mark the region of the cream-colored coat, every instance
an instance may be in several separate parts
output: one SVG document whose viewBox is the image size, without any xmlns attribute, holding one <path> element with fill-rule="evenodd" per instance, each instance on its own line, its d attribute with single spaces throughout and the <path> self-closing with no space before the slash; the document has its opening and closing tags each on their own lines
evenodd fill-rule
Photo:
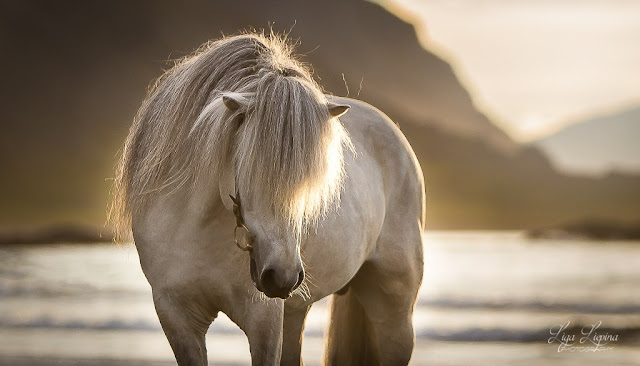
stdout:
<svg viewBox="0 0 640 366">
<path fill-rule="evenodd" d="M 422 231 L 424 226 L 425 202 L 422 172 L 413 151 L 397 126 L 378 110 L 365 103 L 351 99 L 328 97 L 331 102 L 350 105 L 350 110 L 340 118 L 353 143 L 355 153 L 345 152 L 345 174 L 339 208 L 331 210 L 303 237 L 299 247 L 282 230 L 269 226 L 270 220 L 247 208 L 244 213 L 246 223 L 256 238 L 255 261 L 294 271 L 302 257 L 307 278 L 308 296 L 293 296 L 287 299 L 264 299 L 257 291 L 250 275 L 250 256 L 236 247 L 233 240 L 234 217 L 229 209 L 226 194 L 235 194 L 216 182 L 200 186 L 195 191 L 179 190 L 168 196 L 158 195 L 143 212 L 133 213 L 132 227 L 143 270 L 153 290 L 153 297 L 159 318 L 180 365 L 206 365 L 205 333 L 218 312 L 223 312 L 245 332 L 249 341 L 253 365 L 300 365 L 300 346 L 305 317 L 312 303 L 339 291 L 344 294 L 335 295 L 326 359 L 327 364 L 371 364 L 396 365 L 408 363 L 413 347 L 412 313 L 423 272 Z"/>
</svg>

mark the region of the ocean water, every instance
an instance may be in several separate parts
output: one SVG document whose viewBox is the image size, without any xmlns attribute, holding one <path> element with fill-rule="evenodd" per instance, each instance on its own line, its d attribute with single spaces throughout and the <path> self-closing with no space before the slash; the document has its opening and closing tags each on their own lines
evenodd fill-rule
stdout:
<svg viewBox="0 0 640 366">
<path fill-rule="evenodd" d="M 556 240 L 529 240 L 518 232 L 434 232 L 425 234 L 425 274 L 414 316 L 416 345 L 412 365 L 640 365 L 640 242 L 603 242 Z M 0 365 L 168 365 L 176 363 L 155 315 L 149 287 L 140 269 L 134 246 L 94 245 L 5 246 L 0 248 Z M 210 364 L 248 364 L 250 360 L 247 341 L 240 330 L 222 314 L 213 324 L 207 337 Z M 308 318 L 303 347 L 303 356 L 307 365 L 321 365 L 323 344 L 322 337 L 328 314 L 325 300 L 313 306 Z M 548 341 L 554 333 L 579 335 L 563 349 L 559 340 Z M 602 347 L 593 347 L 592 335 L 608 335 Z M 587 331 L 585 342 L 579 343 L 582 331 Z"/>
</svg>

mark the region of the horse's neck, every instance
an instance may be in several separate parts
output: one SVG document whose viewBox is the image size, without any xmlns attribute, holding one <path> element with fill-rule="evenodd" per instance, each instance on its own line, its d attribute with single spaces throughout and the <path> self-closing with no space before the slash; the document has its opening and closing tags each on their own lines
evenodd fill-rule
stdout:
<svg viewBox="0 0 640 366">
<path fill-rule="evenodd" d="M 180 236 L 182 231 L 195 233 L 213 225 L 229 226 L 233 224 L 233 214 L 226 209 L 220 197 L 220 191 L 217 185 L 192 189 L 182 188 L 171 191 L 159 192 L 148 203 L 145 209 L 134 216 L 134 230 L 148 232 L 152 231 L 160 235 L 167 234 Z"/>
<path fill-rule="evenodd" d="M 217 185 L 214 190 L 194 192 L 184 189 L 165 194 L 157 194 L 144 209 L 134 215 L 133 230 L 141 264 L 146 276 L 161 282 L 166 280 L 169 266 L 180 275 L 202 276 L 197 272 L 204 262 L 214 263 L 219 260 L 223 263 L 232 263 L 231 259 L 239 252 L 233 242 L 234 215 L 225 209 L 220 197 Z M 175 263 L 189 263 L 192 267 L 179 265 Z"/>
</svg>

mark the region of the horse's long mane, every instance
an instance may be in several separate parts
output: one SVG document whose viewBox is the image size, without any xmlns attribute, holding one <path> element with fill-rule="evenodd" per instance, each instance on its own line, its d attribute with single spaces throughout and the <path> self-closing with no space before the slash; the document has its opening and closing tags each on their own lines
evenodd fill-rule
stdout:
<svg viewBox="0 0 640 366">
<path fill-rule="evenodd" d="M 250 192 L 255 201 L 264 203 L 299 234 L 339 199 L 343 170 L 343 148 L 351 143 L 341 124 L 328 113 L 326 98 L 306 67 L 291 56 L 292 48 L 284 37 L 251 33 L 228 37 L 206 44 L 192 55 L 181 60 L 156 81 L 139 109 L 125 143 L 115 179 L 110 219 L 121 239 L 129 233 L 132 213 L 142 209 L 155 195 L 172 193 L 180 189 L 194 190 L 199 182 L 218 183 L 218 178 L 227 172 L 236 174 L 239 192 Z M 222 102 L 225 94 L 247 99 L 247 105 L 235 111 L 228 110 Z"/>
</svg>

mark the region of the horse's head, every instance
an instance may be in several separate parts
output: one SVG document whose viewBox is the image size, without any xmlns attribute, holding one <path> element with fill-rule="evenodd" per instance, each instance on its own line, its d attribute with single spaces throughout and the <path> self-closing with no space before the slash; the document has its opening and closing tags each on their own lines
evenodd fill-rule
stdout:
<svg viewBox="0 0 640 366">
<path fill-rule="evenodd" d="M 228 93 L 223 96 L 224 104 L 232 114 L 241 116 L 236 119 L 239 125 L 234 146 L 234 174 L 228 174 L 225 182 L 221 182 L 221 196 L 228 207 L 232 205 L 236 216 L 236 242 L 242 248 L 248 249 L 250 257 L 250 274 L 256 288 L 269 297 L 287 298 L 304 282 L 305 272 L 301 256 L 300 242 L 306 226 L 314 221 L 338 199 L 343 172 L 342 151 L 344 145 L 350 145 L 349 140 L 342 126 L 336 117 L 346 112 L 349 106 L 330 103 L 323 96 L 304 106 L 295 105 L 294 101 L 285 100 L 276 105 L 273 100 L 262 100 L 254 95 Z"/>
</svg>

